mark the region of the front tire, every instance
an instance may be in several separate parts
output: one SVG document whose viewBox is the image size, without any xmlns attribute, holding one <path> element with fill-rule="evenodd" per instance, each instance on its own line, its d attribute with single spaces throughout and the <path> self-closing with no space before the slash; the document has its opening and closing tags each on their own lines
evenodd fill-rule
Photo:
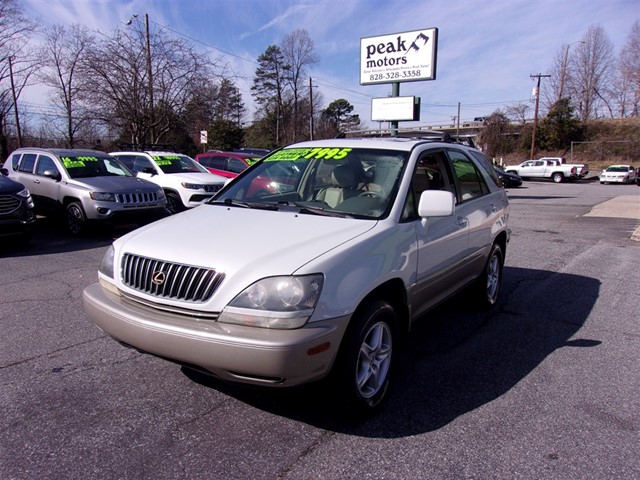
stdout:
<svg viewBox="0 0 640 480">
<path fill-rule="evenodd" d="M 66 210 L 66 216 L 67 226 L 70 233 L 75 236 L 78 236 L 84 233 L 86 229 L 86 216 L 84 212 L 81 204 L 77 202 L 72 202 L 67 205 Z"/>
<path fill-rule="evenodd" d="M 166 194 L 167 202 L 167 209 L 171 215 L 172 214 L 178 213 L 186 209 L 185 208 L 179 196 L 173 193 Z"/>
<path fill-rule="evenodd" d="M 354 323 L 347 331 L 334 371 L 340 396 L 344 398 L 348 407 L 358 412 L 368 412 L 379 406 L 386 395 L 390 383 L 395 332 L 397 328 L 397 315 L 392 305 L 385 301 L 375 301 L 368 305 L 353 319 Z"/>
</svg>

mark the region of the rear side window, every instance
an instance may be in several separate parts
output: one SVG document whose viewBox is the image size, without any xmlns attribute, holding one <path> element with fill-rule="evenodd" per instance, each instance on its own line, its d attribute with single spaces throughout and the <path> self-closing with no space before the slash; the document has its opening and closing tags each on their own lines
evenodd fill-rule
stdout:
<svg viewBox="0 0 640 480">
<path fill-rule="evenodd" d="M 12 168 L 14 171 L 18 170 L 19 160 L 20 160 L 21 154 L 14 154 L 12 157 L 11 162 Z"/>
<path fill-rule="evenodd" d="M 471 159 L 466 156 L 461 152 L 454 150 L 448 152 L 457 188 L 458 200 L 461 202 L 469 200 L 489 193 L 489 190 L 482 176 Z"/>
<path fill-rule="evenodd" d="M 471 151 L 471 155 L 475 158 L 478 163 L 485 171 L 491 179 L 492 179 L 496 186 L 500 187 L 501 183 L 497 173 L 491 162 L 485 155 L 480 152 L 476 151 Z"/>
<path fill-rule="evenodd" d="M 37 154 L 24 154 L 21 161 L 20 161 L 18 170 L 22 172 L 33 173 L 34 167 L 36 160 Z"/>
</svg>

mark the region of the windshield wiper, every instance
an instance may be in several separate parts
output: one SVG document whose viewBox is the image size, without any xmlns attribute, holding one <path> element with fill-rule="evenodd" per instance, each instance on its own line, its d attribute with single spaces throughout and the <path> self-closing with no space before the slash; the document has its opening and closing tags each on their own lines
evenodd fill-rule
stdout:
<svg viewBox="0 0 640 480">
<path fill-rule="evenodd" d="M 276 206 L 272 204 L 262 203 L 252 203 L 239 200 L 231 198 L 225 198 L 224 200 L 220 200 L 212 199 L 207 202 L 209 204 L 221 204 L 227 206 L 231 206 L 243 208 L 250 208 L 269 210 L 277 210 Z"/>
<path fill-rule="evenodd" d="M 293 205 L 299 209 L 299 213 L 303 213 L 342 218 L 352 218 L 354 217 L 346 213 L 332 210 L 327 210 L 326 208 L 322 207 L 309 206 L 299 202 L 290 202 L 287 201 L 283 202 L 279 202 L 278 205 Z"/>
</svg>

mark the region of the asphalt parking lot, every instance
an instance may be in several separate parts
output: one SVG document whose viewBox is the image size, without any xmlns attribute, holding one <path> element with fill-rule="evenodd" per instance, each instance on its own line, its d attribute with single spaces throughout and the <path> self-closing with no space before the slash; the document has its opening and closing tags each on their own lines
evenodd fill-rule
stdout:
<svg viewBox="0 0 640 480">
<path fill-rule="evenodd" d="M 121 347 L 94 327 L 82 312 L 81 289 L 96 281 L 96 269 L 111 239 L 127 230 L 98 232 L 84 239 L 70 239 L 52 222 L 41 219 L 30 246 L 0 246 L 0 409 L 0 478 L 5 479 L 200 479 L 640 479 L 640 326 L 639 322 L 640 242 L 632 239 L 640 224 L 640 188 L 634 185 L 603 185 L 587 182 L 569 183 L 525 182 L 522 188 L 510 189 L 512 238 L 507 251 L 502 299 L 493 311 L 480 315 L 469 309 L 460 295 L 429 314 L 411 337 L 387 406 L 374 417 L 362 420 L 346 418 L 320 385 L 293 390 L 272 392 L 222 384 L 185 371 L 172 364 Z"/>
</svg>

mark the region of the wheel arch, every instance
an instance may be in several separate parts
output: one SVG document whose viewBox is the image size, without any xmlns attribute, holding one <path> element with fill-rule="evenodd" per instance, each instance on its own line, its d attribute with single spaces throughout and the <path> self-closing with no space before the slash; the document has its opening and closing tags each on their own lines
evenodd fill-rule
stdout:
<svg viewBox="0 0 640 480">
<path fill-rule="evenodd" d="M 392 305 L 397 314 L 398 326 L 398 332 L 401 340 L 407 335 L 410 325 L 407 291 L 401 279 L 395 278 L 387 281 L 374 289 L 364 296 L 354 311 L 352 318 L 359 316 L 364 309 L 370 304 L 375 301 L 387 301 Z"/>
</svg>

